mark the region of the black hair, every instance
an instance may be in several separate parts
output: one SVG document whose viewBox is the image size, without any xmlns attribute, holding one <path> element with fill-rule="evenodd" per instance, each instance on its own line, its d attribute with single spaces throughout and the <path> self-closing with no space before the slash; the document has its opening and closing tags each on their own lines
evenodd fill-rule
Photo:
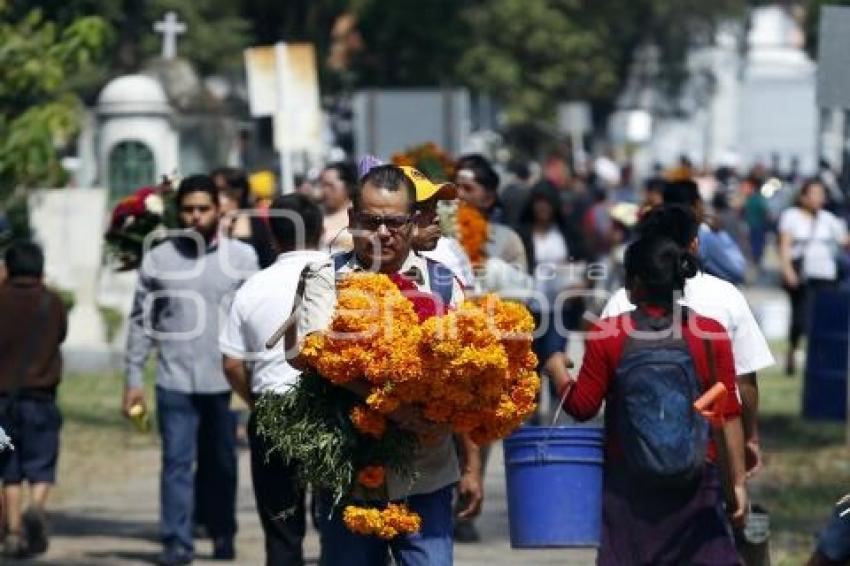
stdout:
<svg viewBox="0 0 850 566">
<path fill-rule="evenodd" d="M 456 165 L 456 171 L 467 169 L 473 172 L 475 181 L 480 184 L 488 191 L 492 193 L 497 193 L 500 183 L 500 179 L 498 174 L 487 159 L 479 154 L 467 154 L 459 158 Z"/>
<path fill-rule="evenodd" d="M 218 190 L 211 176 L 200 174 L 196 174 L 184 178 L 180 183 L 176 196 L 176 203 L 178 207 L 182 204 L 183 199 L 189 194 L 197 192 L 203 192 L 209 194 L 214 204 L 218 206 L 219 201 L 218 196 Z"/>
<path fill-rule="evenodd" d="M 646 192 L 658 192 L 663 194 L 665 187 L 665 181 L 660 177 L 651 177 L 645 181 L 644 188 Z"/>
<path fill-rule="evenodd" d="M 672 240 L 683 249 L 687 249 L 697 236 L 699 228 L 694 212 L 691 208 L 681 205 L 670 205 L 666 204 L 648 211 L 637 226 L 637 231 L 641 238 L 666 237 Z"/>
<path fill-rule="evenodd" d="M 524 161 L 515 160 L 508 166 L 508 170 L 516 176 L 518 180 L 524 181 L 528 181 L 531 176 L 531 170 L 528 163 Z"/>
<path fill-rule="evenodd" d="M 317 248 L 321 239 L 323 223 L 323 216 L 320 207 L 305 195 L 293 193 L 276 197 L 271 204 L 269 218 L 270 228 L 282 251 L 292 251 L 302 246 L 306 248 Z M 291 214 L 274 214 L 275 211 L 285 211 Z"/>
<path fill-rule="evenodd" d="M 675 292 L 683 290 L 686 279 L 694 276 L 698 271 L 698 262 L 694 256 L 681 248 L 678 243 L 667 237 L 654 235 L 649 237 L 641 237 L 630 245 L 626 251 L 624 261 L 626 287 L 632 295 L 632 299 L 636 304 L 649 303 L 672 310 Z"/>
<path fill-rule="evenodd" d="M 817 185 L 824 185 L 823 181 L 818 177 L 813 177 L 805 179 L 802 184 L 797 195 L 801 196 L 805 196 L 809 192 L 811 188 Z"/>
<path fill-rule="evenodd" d="M 7 271 L 10 278 L 17 277 L 33 277 L 38 278 L 42 277 L 44 268 L 44 256 L 41 247 L 37 244 L 29 240 L 14 240 L 9 246 L 5 254 L 5 262 Z"/>
<path fill-rule="evenodd" d="M 811 177 L 804 180 L 793 200 L 794 206 L 801 208 L 803 207 L 802 202 L 802 198 L 806 196 L 813 186 L 819 185 L 824 188 L 827 199 L 829 201 L 829 195 L 822 180 L 818 177 Z"/>
<path fill-rule="evenodd" d="M 410 178 L 398 166 L 387 164 L 376 166 L 371 169 L 362 177 L 358 188 L 354 193 L 352 200 L 354 210 L 359 211 L 361 207 L 361 193 L 363 188 L 368 184 L 374 187 L 383 189 L 394 192 L 402 189 L 406 191 L 409 202 L 409 210 L 413 210 L 416 205 L 416 195 L 415 186 Z"/>
<path fill-rule="evenodd" d="M 219 167 L 210 174 L 210 178 L 222 177 L 228 193 L 233 195 L 238 203 L 240 208 L 249 208 L 250 204 L 250 186 L 248 178 L 246 174 L 243 170 L 232 167 Z"/>
<path fill-rule="evenodd" d="M 331 170 L 336 171 L 339 178 L 345 186 L 350 199 L 353 200 L 356 192 L 358 183 L 356 167 L 352 164 L 347 162 L 339 161 L 337 162 L 333 162 L 325 166 L 324 170 Z"/>
<path fill-rule="evenodd" d="M 534 202 L 540 200 L 546 201 L 553 208 L 553 217 L 552 221 L 554 225 L 560 228 L 563 224 L 564 220 L 562 211 L 561 202 L 558 192 L 551 185 L 545 184 L 538 184 L 532 188 L 527 199 L 519 218 L 520 224 L 525 225 L 531 225 L 534 221 Z"/>
<path fill-rule="evenodd" d="M 248 177 L 243 170 L 232 167 L 220 167 L 209 174 L 214 181 L 216 177 L 221 177 L 224 181 L 225 187 L 219 190 L 237 202 L 240 208 L 251 208 L 251 185 L 248 181 Z"/>
<path fill-rule="evenodd" d="M 665 183 L 663 194 L 665 204 L 676 204 L 694 207 L 701 199 L 697 184 L 691 180 L 682 180 L 678 181 L 670 182 Z"/>
<path fill-rule="evenodd" d="M 714 211 L 718 213 L 728 211 L 730 208 L 728 196 L 725 190 L 717 190 L 714 194 L 712 198 L 711 204 Z"/>
</svg>

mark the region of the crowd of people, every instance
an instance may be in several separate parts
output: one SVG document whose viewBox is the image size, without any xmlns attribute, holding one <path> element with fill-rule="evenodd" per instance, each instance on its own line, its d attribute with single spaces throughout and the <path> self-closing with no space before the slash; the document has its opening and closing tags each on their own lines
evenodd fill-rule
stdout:
<svg viewBox="0 0 850 566">
<path fill-rule="evenodd" d="M 190 564 L 199 534 L 211 539 L 214 559 L 236 559 L 237 420 L 230 406 L 233 391 L 247 406 L 252 481 L 269 565 L 303 564 L 302 543 L 310 514 L 321 532 L 322 564 L 383 564 L 390 553 L 399 565 L 451 564 L 453 543 L 479 540 L 474 521 L 481 508 L 488 447 L 445 433 L 416 453 L 417 482 L 390 487 L 390 500 L 406 500 L 426 524 L 421 533 L 385 541 L 348 532 L 334 503 L 316 492 L 310 502 L 297 480 L 297 462 L 284 461 L 269 450 L 252 412 L 262 395 L 285 395 L 300 376 L 299 348 L 308 335 L 327 329 L 333 311 L 338 273 L 370 271 L 406 278 L 420 291 L 457 306 L 465 296 L 494 292 L 524 300 L 536 318 L 535 351 L 566 411 L 580 421 L 594 417 L 607 400 L 604 420 L 607 436 L 600 564 L 739 563 L 748 506 L 746 480 L 762 468 L 758 423 L 758 373 L 774 364 L 773 356 L 738 284 L 759 279 L 769 232 L 776 231 L 781 275 L 792 304 L 788 372 L 795 372 L 794 351 L 805 329 L 810 295 L 839 283 L 848 236 L 840 202 L 821 177 L 804 182 L 793 205 L 778 211 L 762 189 L 775 174 L 755 169 L 740 180 L 729 169 L 702 176 L 685 160 L 665 174 L 659 170 L 638 189 L 627 166 L 619 170 L 608 161 L 574 173 L 563 158 L 548 158 L 539 170 L 517 162 L 501 173 L 484 155 L 461 155 L 447 181 L 436 184 L 415 168 L 382 163 L 377 157 L 325 166 L 316 183 L 300 182 L 295 194 L 272 197 L 268 178 L 252 178 L 230 167 L 182 179 L 175 195 L 181 232 L 144 255 L 129 320 L 123 410 L 129 416 L 149 409 L 142 382 L 146 360 L 156 351 L 156 416 L 163 447 L 160 484 L 162 565 Z M 58 352 L 67 324 L 59 300 L 42 285 L 43 257 L 36 245 L 19 241 L 6 252 L 8 279 L 0 289 L 0 316 L 30 321 L 30 331 L 0 329 L 0 344 L 19 355 L 0 358 L 0 423 L 17 447 L 3 462 L 7 556 L 34 555 L 47 549 L 44 506 L 55 475 L 61 419 L 54 399 L 59 380 Z M 693 418 L 692 403 L 718 383 L 727 394 L 713 410 L 711 435 L 705 421 Z M 585 355 L 575 376 L 565 350 L 570 332 L 585 331 Z M 402 408 L 389 416 L 401 426 L 416 431 L 433 429 L 433 423 Z M 447 230 L 440 210 L 459 201 L 454 222 L 480 226 L 478 246 L 467 229 Z M 839 523 L 826 530 L 819 551 L 830 560 L 842 551 L 834 533 L 849 529 Z M 22 514 L 21 481 L 31 485 L 31 508 Z M 285 321 L 284 347 L 266 347 Z"/>
</svg>

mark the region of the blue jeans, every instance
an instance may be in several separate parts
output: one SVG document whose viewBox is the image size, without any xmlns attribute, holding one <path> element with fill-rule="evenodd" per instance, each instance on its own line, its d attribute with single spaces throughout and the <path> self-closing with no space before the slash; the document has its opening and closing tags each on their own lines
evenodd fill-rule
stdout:
<svg viewBox="0 0 850 566">
<path fill-rule="evenodd" d="M 335 509 L 329 518 L 327 510 L 322 513 L 321 542 L 321 566 L 381 566 L 387 563 L 387 556 L 390 551 L 398 566 L 451 566 L 453 562 L 453 527 L 452 496 L 454 485 L 450 485 L 431 493 L 411 496 L 406 501 L 409 507 L 421 516 L 422 527 L 419 533 L 386 541 L 376 537 L 367 537 L 350 532 L 342 522 L 342 509 Z"/>
<path fill-rule="evenodd" d="M 163 543 L 167 546 L 179 546 L 191 551 L 193 547 L 193 521 L 195 494 L 195 465 L 204 469 L 204 490 L 205 520 L 210 536 L 214 538 L 232 538 L 236 531 L 235 507 L 237 480 L 237 463 L 234 419 L 230 409 L 231 392 L 211 394 L 188 394 L 156 387 L 158 421 L 162 442 L 162 464 L 160 493 L 161 505 L 161 531 Z"/>
</svg>

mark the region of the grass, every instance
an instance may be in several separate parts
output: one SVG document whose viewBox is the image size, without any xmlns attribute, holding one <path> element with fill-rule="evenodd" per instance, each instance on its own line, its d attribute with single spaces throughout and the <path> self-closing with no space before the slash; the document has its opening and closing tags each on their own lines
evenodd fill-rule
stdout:
<svg viewBox="0 0 850 566">
<path fill-rule="evenodd" d="M 64 418 L 56 495 L 60 501 L 73 495 L 91 481 L 112 481 L 133 472 L 131 464 L 139 448 L 149 448 L 157 445 L 158 439 L 155 434 L 142 434 L 135 431 L 129 421 L 122 416 L 121 409 L 124 381 L 120 372 L 73 375 L 66 376 L 59 388 L 59 402 Z M 148 372 L 145 381 L 148 404 L 153 407 L 153 372 Z"/>
<path fill-rule="evenodd" d="M 759 375 L 761 397 L 760 424 L 765 464 L 764 470 L 751 482 L 751 499 L 769 509 L 771 520 L 771 551 L 774 565 L 797 565 L 805 563 L 813 550 L 816 535 L 826 522 L 835 501 L 850 490 L 850 463 L 845 442 L 845 428 L 843 423 L 806 421 L 801 418 L 802 377 L 788 378 L 778 368 Z"/>
</svg>

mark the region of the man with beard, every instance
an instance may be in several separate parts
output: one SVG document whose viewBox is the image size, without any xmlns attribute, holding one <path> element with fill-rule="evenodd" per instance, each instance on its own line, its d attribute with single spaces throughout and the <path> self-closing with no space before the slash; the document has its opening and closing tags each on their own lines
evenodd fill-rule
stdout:
<svg viewBox="0 0 850 566">
<path fill-rule="evenodd" d="M 143 259 L 131 313 L 126 356 L 126 385 L 122 408 L 127 416 L 145 407 L 142 379 L 145 363 L 152 349 L 158 352 L 156 396 L 159 429 L 162 439 L 161 500 L 161 533 L 164 549 L 158 563 L 167 565 L 188 564 L 193 558 L 194 466 L 203 469 L 208 480 L 202 484 L 208 493 L 204 493 L 206 526 L 213 541 L 213 558 L 224 560 L 234 560 L 235 512 L 237 469 L 234 420 L 230 408 L 231 391 L 222 370 L 218 341 L 219 312 L 228 308 L 233 295 L 245 279 L 258 270 L 257 256 L 251 246 L 237 240 L 218 237 L 219 207 L 217 187 L 207 175 L 193 175 L 181 181 L 176 197 L 179 220 L 185 230 L 149 251 Z"/>
</svg>

